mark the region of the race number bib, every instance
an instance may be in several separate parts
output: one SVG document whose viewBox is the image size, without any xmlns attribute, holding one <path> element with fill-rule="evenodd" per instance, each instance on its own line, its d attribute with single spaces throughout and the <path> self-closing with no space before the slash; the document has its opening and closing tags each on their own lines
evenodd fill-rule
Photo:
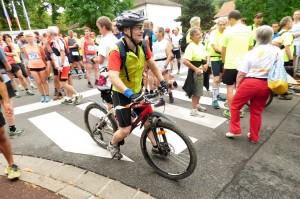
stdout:
<svg viewBox="0 0 300 199">
<path fill-rule="evenodd" d="M 72 51 L 72 55 L 75 56 L 79 56 L 79 52 L 77 51 Z"/>
<path fill-rule="evenodd" d="M 35 60 L 39 60 L 40 58 L 38 53 L 36 52 L 31 52 L 29 53 L 28 54 L 29 60 L 31 61 Z"/>
<path fill-rule="evenodd" d="M 88 51 L 94 51 L 95 49 L 93 45 L 88 45 L 87 47 Z"/>
</svg>

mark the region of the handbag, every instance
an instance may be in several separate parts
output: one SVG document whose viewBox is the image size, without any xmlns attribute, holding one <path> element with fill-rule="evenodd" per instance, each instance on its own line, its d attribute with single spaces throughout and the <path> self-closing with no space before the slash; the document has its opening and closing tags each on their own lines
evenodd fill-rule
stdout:
<svg viewBox="0 0 300 199">
<path fill-rule="evenodd" d="M 287 76 L 286 71 L 284 67 L 283 56 L 279 57 L 279 55 L 277 52 L 276 57 L 274 64 L 270 67 L 270 70 L 268 76 L 268 87 L 276 94 L 283 94 L 287 92 L 288 90 Z"/>
</svg>

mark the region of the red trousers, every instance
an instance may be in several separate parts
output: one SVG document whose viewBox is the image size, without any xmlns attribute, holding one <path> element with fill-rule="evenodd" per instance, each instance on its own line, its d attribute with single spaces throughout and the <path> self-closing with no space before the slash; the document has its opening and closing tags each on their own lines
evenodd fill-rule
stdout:
<svg viewBox="0 0 300 199">
<path fill-rule="evenodd" d="M 234 134 L 241 134 L 242 132 L 240 125 L 240 111 L 245 104 L 246 104 L 249 100 L 251 104 L 250 109 L 250 139 L 256 143 L 259 139 L 259 133 L 261 126 L 262 121 L 261 114 L 264 109 L 267 100 L 270 93 L 270 89 L 268 88 L 267 81 L 251 78 L 245 78 L 237 90 L 233 98 L 230 108 L 231 117 L 230 122 L 230 132 Z"/>
</svg>

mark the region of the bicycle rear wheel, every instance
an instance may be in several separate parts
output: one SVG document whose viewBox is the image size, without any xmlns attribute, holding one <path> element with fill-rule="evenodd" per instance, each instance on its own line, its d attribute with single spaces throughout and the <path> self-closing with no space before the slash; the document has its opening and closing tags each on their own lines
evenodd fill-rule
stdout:
<svg viewBox="0 0 300 199">
<path fill-rule="evenodd" d="M 149 127 L 143 131 L 140 142 L 143 155 L 149 165 L 160 175 L 164 177 L 172 180 L 176 180 L 185 178 L 191 175 L 194 171 L 196 167 L 197 163 L 197 158 L 196 151 L 193 145 L 191 140 L 178 128 L 173 124 L 169 122 L 165 121 L 157 121 L 156 131 L 159 141 L 157 149 L 153 148 L 148 135 L 153 136 L 151 129 L 151 127 Z"/>
<path fill-rule="evenodd" d="M 268 99 L 265 105 L 265 107 L 269 106 L 271 103 L 273 99 L 274 95 L 273 91 L 270 91 L 270 94 Z M 250 106 L 250 102 L 249 100 L 246 104 L 249 108 Z"/>
<path fill-rule="evenodd" d="M 112 139 L 113 133 L 118 129 L 117 124 L 115 120 L 111 114 L 106 117 L 107 111 L 95 103 L 91 103 L 93 104 L 88 105 L 85 110 L 84 113 L 84 120 L 86 128 L 88 132 L 94 141 L 100 146 L 104 148 L 106 148 L 108 144 Z"/>
</svg>

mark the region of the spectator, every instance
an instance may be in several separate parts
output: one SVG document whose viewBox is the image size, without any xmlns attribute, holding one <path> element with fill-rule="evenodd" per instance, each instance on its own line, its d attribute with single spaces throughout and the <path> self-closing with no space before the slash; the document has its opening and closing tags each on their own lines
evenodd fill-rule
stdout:
<svg viewBox="0 0 300 199">
<path fill-rule="evenodd" d="M 238 68 L 237 82 L 236 83 L 237 91 L 233 98 L 230 108 L 231 115 L 230 126 L 230 132 L 226 133 L 226 136 L 230 138 L 236 137 L 241 135 L 242 131 L 240 124 L 240 110 L 249 100 L 251 104 L 250 109 L 250 132 L 248 136 L 251 142 L 256 143 L 259 141 L 259 134 L 262 121 L 261 114 L 264 109 L 265 105 L 270 93 L 267 82 L 268 72 L 276 60 L 279 63 L 283 64 L 283 55 L 279 48 L 275 47 L 270 44 L 273 35 L 273 31 L 271 27 L 265 25 L 258 28 L 256 32 L 256 36 L 257 46 L 246 54 Z"/>
<path fill-rule="evenodd" d="M 225 31 L 224 39 L 221 54 L 224 65 L 225 70 L 222 79 L 223 83 L 226 84 L 227 94 L 226 99 L 227 97 L 228 107 L 230 108 L 231 103 L 233 96 L 233 94 L 235 87 L 237 72 L 237 68 L 240 64 L 240 62 L 248 50 L 252 48 L 253 42 L 252 33 L 250 29 L 239 22 L 240 17 L 240 13 L 237 9 L 233 11 L 228 14 L 228 21 L 231 28 Z M 225 109 L 223 113 L 224 117 L 230 118 L 230 113 L 229 109 Z M 241 110 L 241 117 L 244 117 L 244 112 Z"/>
<path fill-rule="evenodd" d="M 272 38 L 272 40 L 276 38 L 277 37 L 278 37 L 280 26 L 278 22 L 274 22 L 272 25 L 272 28 L 274 32 L 274 34 Z"/>
</svg>

